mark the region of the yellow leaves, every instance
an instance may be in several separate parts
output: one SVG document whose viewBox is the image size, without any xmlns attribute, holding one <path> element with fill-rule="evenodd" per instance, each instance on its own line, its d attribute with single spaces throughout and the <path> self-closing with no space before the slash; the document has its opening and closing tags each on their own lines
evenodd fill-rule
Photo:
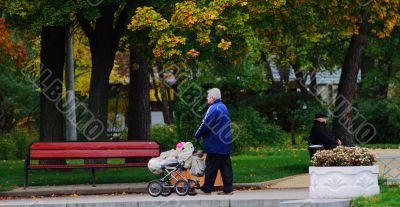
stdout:
<svg viewBox="0 0 400 207">
<path fill-rule="evenodd" d="M 180 56 L 181 55 L 181 51 L 176 49 L 172 49 L 168 51 L 167 50 L 166 55 L 169 59 L 170 58 L 174 56 Z"/>
<path fill-rule="evenodd" d="M 200 45 L 203 45 L 208 44 L 212 41 L 211 40 L 209 36 L 211 32 L 211 30 L 207 30 L 203 31 L 199 31 L 197 34 L 197 38 L 196 41 L 200 43 Z"/>
<path fill-rule="evenodd" d="M 185 45 L 186 43 L 186 38 L 184 37 L 172 35 L 162 35 L 158 40 L 154 49 L 153 48 L 153 53 L 155 57 L 159 57 L 163 55 L 166 55 L 167 57 L 171 57 L 175 55 L 181 55 L 181 51 L 180 51 L 174 48 L 178 46 L 179 45 Z"/>
<path fill-rule="evenodd" d="M 180 44 L 184 45 L 186 42 L 186 38 L 184 37 L 172 35 L 168 36 L 169 35 L 162 35 L 158 41 L 157 42 L 158 45 L 162 45 L 168 48 L 172 48 Z"/>
<path fill-rule="evenodd" d="M 194 49 L 190 49 L 192 50 L 189 50 L 186 54 L 192 57 L 198 57 L 200 54 L 200 52 L 199 52 Z"/>
<path fill-rule="evenodd" d="M 385 22 L 385 26 L 386 30 L 390 33 L 393 29 L 396 24 L 397 20 L 396 22 L 396 16 L 392 16 L 389 20 Z"/>
<path fill-rule="evenodd" d="M 178 27 L 189 27 L 193 25 L 198 22 L 198 18 L 194 14 L 198 11 L 196 3 L 192 1 L 186 1 L 181 3 L 177 3 L 175 6 L 175 10 L 171 18 L 171 22 L 175 23 Z"/>
<path fill-rule="evenodd" d="M 209 19 L 214 20 L 216 20 L 218 16 L 219 15 L 215 12 L 209 12 Z M 207 15 L 207 13 L 204 14 Z"/>
<path fill-rule="evenodd" d="M 160 14 L 153 9 L 153 7 L 138 7 L 135 12 L 135 14 L 132 18 L 130 24 L 129 23 L 128 28 L 132 31 L 134 31 L 142 29 L 149 27 L 150 28 L 154 31 L 161 31 L 166 29 L 170 27 L 170 26 L 167 20 L 163 18 Z"/>
<path fill-rule="evenodd" d="M 386 16 L 387 12 L 386 14 L 386 11 L 382 10 L 377 13 L 379 14 L 377 14 L 379 19 L 383 20 Z"/>
<path fill-rule="evenodd" d="M 219 13 L 216 11 L 210 10 L 206 10 L 201 13 L 202 21 L 206 26 L 210 26 L 212 25 L 214 21 L 218 19 Z"/>
<path fill-rule="evenodd" d="M 90 81 L 91 75 L 91 71 L 89 70 L 75 70 L 75 89 L 81 96 L 85 96 L 89 95 Z"/>
<path fill-rule="evenodd" d="M 114 66 L 112 70 L 110 75 L 110 79 L 109 82 L 112 83 L 121 83 L 125 84 L 127 83 L 126 81 L 128 77 L 125 75 L 118 73 L 118 70 L 121 68 L 117 66 L 119 65 L 114 65 Z"/>
<path fill-rule="evenodd" d="M 381 32 L 379 32 L 378 34 L 377 32 L 377 37 L 380 38 L 384 38 L 386 36 L 385 33 Z"/>
<path fill-rule="evenodd" d="M 159 57 L 166 51 L 164 50 L 163 49 L 159 47 L 155 47 L 153 50 L 153 54 L 155 57 Z"/>
<path fill-rule="evenodd" d="M 150 43 L 153 47 L 152 54 L 156 57 L 170 58 L 176 56 L 181 56 L 183 51 L 179 46 L 186 44 L 186 39 L 187 38 L 173 34 L 185 34 L 192 33 L 187 37 L 192 37 L 192 35 L 197 35 L 195 40 L 200 46 L 212 43 L 210 36 L 212 31 L 215 27 L 217 30 L 216 35 L 221 31 L 227 31 L 229 28 L 221 24 L 216 26 L 215 23 L 220 20 L 227 7 L 234 6 L 246 6 L 251 3 L 247 0 L 214 0 L 206 4 L 198 5 L 196 1 L 190 0 L 188 1 L 182 1 L 175 4 L 175 8 L 171 12 L 169 21 L 151 7 L 140 7 L 136 9 L 135 14 L 132 18 L 128 26 L 131 31 L 135 31 L 147 28 L 151 28 L 149 36 L 150 38 Z M 227 50 L 231 47 L 231 42 L 223 40 L 217 46 L 223 50 Z M 201 54 L 193 48 L 186 52 L 186 55 L 190 57 L 197 57 Z M 274 0 L 281 4 L 285 0 Z"/>
<path fill-rule="evenodd" d="M 217 29 L 225 31 L 227 30 L 227 27 L 222 25 L 217 25 Z"/>
<path fill-rule="evenodd" d="M 229 49 L 231 45 L 231 42 L 230 41 L 226 41 L 223 39 L 220 40 L 222 41 L 218 44 L 218 48 L 220 48 L 225 51 Z"/>
</svg>

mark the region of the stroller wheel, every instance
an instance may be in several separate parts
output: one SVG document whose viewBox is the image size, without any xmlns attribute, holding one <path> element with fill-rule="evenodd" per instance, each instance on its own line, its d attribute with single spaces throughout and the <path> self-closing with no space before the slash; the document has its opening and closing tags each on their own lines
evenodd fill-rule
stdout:
<svg viewBox="0 0 400 207">
<path fill-rule="evenodd" d="M 151 196 L 156 197 L 162 194 L 163 190 L 163 187 L 161 182 L 157 180 L 154 180 L 149 183 L 147 187 L 147 191 Z"/>
<path fill-rule="evenodd" d="M 170 185 L 170 182 L 167 182 L 167 184 L 163 186 L 163 189 L 161 195 L 165 197 L 171 195 L 174 189 L 174 187 L 171 183 Z"/>
<path fill-rule="evenodd" d="M 184 196 L 188 194 L 189 189 L 189 185 L 188 181 L 184 180 L 178 180 L 175 185 L 175 188 L 174 188 L 177 195 L 182 196 Z"/>
<path fill-rule="evenodd" d="M 197 185 L 199 185 L 197 181 L 189 179 L 188 181 L 189 187 L 188 194 L 189 196 L 193 196 L 197 194 L 195 191 L 196 188 L 200 186 Z"/>
</svg>

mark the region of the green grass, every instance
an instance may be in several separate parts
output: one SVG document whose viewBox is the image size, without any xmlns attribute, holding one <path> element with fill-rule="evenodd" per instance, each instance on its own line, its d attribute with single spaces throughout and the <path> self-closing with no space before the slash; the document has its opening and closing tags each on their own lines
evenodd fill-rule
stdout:
<svg viewBox="0 0 400 207">
<path fill-rule="evenodd" d="M 234 175 L 234 182 L 254 182 L 265 181 L 307 172 L 309 159 L 307 151 L 303 150 L 292 149 L 267 148 L 269 149 L 251 150 L 243 152 L 239 155 L 232 156 L 232 160 Z M 91 184 L 91 170 L 73 169 L 71 170 L 32 170 L 29 174 L 30 186 L 51 185 L 86 184 Z M 135 168 L 120 168 L 102 169 L 96 171 L 97 181 L 98 184 L 107 183 L 123 183 L 146 182 L 159 177 L 153 174 L 145 167 L 137 167 Z M 17 186 L 23 186 L 23 161 L 0 161 L 0 191 L 9 190 Z M 122 160 L 112 160 L 113 164 Z M 74 162 L 75 163 L 82 162 L 82 159 Z"/>
<path fill-rule="evenodd" d="M 234 182 L 256 182 L 265 181 L 308 172 L 309 160 L 309 156 L 306 150 L 287 149 L 272 148 L 268 149 L 264 149 L 247 151 L 241 153 L 240 155 L 234 156 L 232 158 L 234 173 Z"/>
<path fill-rule="evenodd" d="M 352 203 L 352 207 L 400 207 L 399 197 L 400 193 L 400 185 L 381 185 L 381 193 L 378 195 L 370 197 L 363 197 L 354 199 Z"/>
<path fill-rule="evenodd" d="M 358 146 L 363 147 L 374 149 L 398 149 L 400 148 L 400 144 L 362 144 Z"/>
</svg>

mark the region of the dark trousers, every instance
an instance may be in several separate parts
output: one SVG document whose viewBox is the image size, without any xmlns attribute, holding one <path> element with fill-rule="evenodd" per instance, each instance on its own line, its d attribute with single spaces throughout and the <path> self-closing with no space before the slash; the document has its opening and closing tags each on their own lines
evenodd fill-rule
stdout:
<svg viewBox="0 0 400 207">
<path fill-rule="evenodd" d="M 211 154 L 207 154 L 205 172 L 205 182 L 203 186 L 201 188 L 204 192 L 209 193 L 212 191 L 216 178 L 219 169 L 221 172 L 222 178 L 224 186 L 223 185 L 223 190 L 225 193 L 229 193 L 233 191 L 233 175 L 231 162 L 230 155 Z"/>
</svg>

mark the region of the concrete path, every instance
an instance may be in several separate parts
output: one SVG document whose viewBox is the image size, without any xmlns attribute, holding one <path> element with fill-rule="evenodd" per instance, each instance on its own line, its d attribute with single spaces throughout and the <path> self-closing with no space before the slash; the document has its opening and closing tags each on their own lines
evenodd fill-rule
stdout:
<svg viewBox="0 0 400 207">
<path fill-rule="evenodd" d="M 190 206 L 199 207 L 259 207 L 263 206 L 268 207 L 273 207 L 308 206 L 327 206 L 350 207 L 350 200 L 343 199 L 321 200 L 313 200 L 309 199 L 308 189 L 296 189 L 274 190 L 257 190 L 235 191 L 233 195 L 218 195 L 214 192 L 212 195 L 180 196 L 173 194 L 168 197 L 152 197 L 146 194 L 113 195 L 85 196 L 75 196 L 38 198 L 11 200 L 6 200 L 0 201 L 0 207 L 6 206 L 13 207 L 19 206 L 42 207 L 46 206 L 67 207 L 84 207 L 88 206 L 93 207 L 113 206 L 152 207 L 186 207 Z"/>
<path fill-rule="evenodd" d="M 0 206 L 30 206 L 34 207 L 51 206 L 67 206 L 71 207 L 76 206 L 133 206 L 137 207 L 141 206 L 145 207 L 149 206 L 194 206 L 199 207 L 203 206 L 208 207 L 219 206 L 223 207 L 244 206 L 248 207 L 255 206 L 287 207 L 302 206 L 329 206 L 346 207 L 350 206 L 350 200 L 315 200 L 309 199 L 308 188 L 310 181 L 307 173 L 264 182 L 256 183 L 243 183 L 235 184 L 235 189 L 263 189 L 261 190 L 245 190 L 235 191 L 234 195 L 225 196 L 213 194 L 209 196 L 203 195 L 190 196 L 180 197 L 174 194 L 168 197 L 161 197 L 153 198 L 146 194 L 145 195 L 147 183 L 117 184 L 102 184 L 95 187 L 88 185 L 48 186 L 38 186 L 30 187 L 26 190 L 19 188 L 9 191 L 0 193 L 6 200 L 0 200 Z M 373 149 L 372 152 L 377 155 L 400 155 L 400 149 Z M 23 199 L 7 198 L 7 196 L 45 196 L 58 195 L 61 194 L 68 194 L 69 196 L 50 197 Z M 81 196 L 86 194 L 92 194 L 89 196 Z"/>
</svg>

